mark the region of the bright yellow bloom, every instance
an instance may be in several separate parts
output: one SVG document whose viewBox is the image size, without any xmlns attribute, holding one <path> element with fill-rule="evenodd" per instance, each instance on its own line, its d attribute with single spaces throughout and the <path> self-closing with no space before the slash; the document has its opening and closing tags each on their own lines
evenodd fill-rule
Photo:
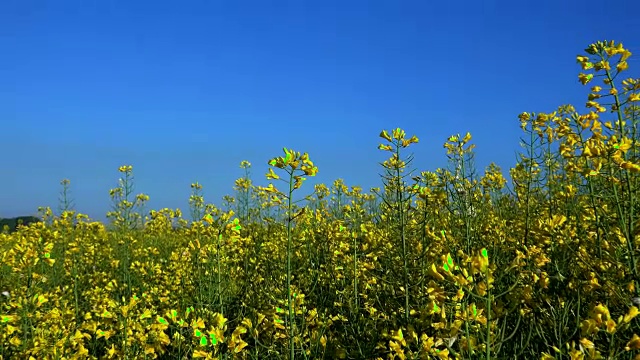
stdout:
<svg viewBox="0 0 640 360">
<path fill-rule="evenodd" d="M 623 321 L 625 323 L 630 323 L 640 312 L 636 306 L 632 306 L 629 310 L 629 311 L 625 316 L 624 314 Z"/>
<path fill-rule="evenodd" d="M 386 130 L 383 130 L 380 134 L 379 136 L 382 138 L 383 138 L 388 141 L 392 141 L 392 138 L 391 138 Z"/>
<path fill-rule="evenodd" d="M 640 337 L 636 334 L 634 333 L 631 339 L 626 345 L 625 348 L 626 351 L 636 350 L 640 349 Z"/>
<path fill-rule="evenodd" d="M 590 82 L 593 78 L 593 74 L 585 74 L 581 73 L 578 77 L 581 84 L 585 85 Z"/>
<path fill-rule="evenodd" d="M 120 166 L 118 170 L 122 173 L 131 173 L 132 171 L 132 166 L 130 165 L 122 165 L 124 166 Z"/>
<path fill-rule="evenodd" d="M 628 63 L 625 61 L 620 61 L 616 66 L 616 70 L 619 72 L 623 71 L 628 69 Z"/>
</svg>

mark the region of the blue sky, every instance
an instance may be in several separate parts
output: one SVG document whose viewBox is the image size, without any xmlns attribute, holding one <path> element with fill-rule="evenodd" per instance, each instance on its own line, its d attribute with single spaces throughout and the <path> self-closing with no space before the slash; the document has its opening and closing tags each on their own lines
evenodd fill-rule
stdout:
<svg viewBox="0 0 640 360">
<path fill-rule="evenodd" d="M 416 170 L 434 170 L 447 164 L 443 143 L 450 134 L 471 132 L 477 145 L 477 164 L 480 171 L 493 160 L 506 171 L 513 165 L 520 135 L 517 115 L 523 111 L 547 112 L 566 102 L 582 107 L 589 89 L 577 83 L 578 68 L 574 57 L 593 41 L 607 39 L 621 41 L 640 57 L 640 1 L 620 0 L 606 5 L 601 1 L 357 1 L 153 1 L 5 0 L 0 3 L 0 121 L 2 125 L 0 193 L 0 218 L 35 213 L 38 206 L 57 206 L 61 179 L 69 178 L 77 210 L 101 220 L 110 206 L 108 190 L 117 185 L 119 165 L 133 164 L 138 192 L 150 194 L 150 208 L 188 208 L 189 185 L 196 180 L 203 184 L 207 201 L 219 204 L 223 195 L 232 193 L 233 180 L 241 176 L 240 160 L 251 161 L 254 181 L 265 186 L 266 162 L 287 147 L 308 153 L 320 170 L 315 181 L 329 184 L 337 178 L 366 188 L 379 185 L 379 162 L 386 158 L 377 148 L 380 130 L 401 127 L 421 140 L 413 148 Z M 631 59 L 631 70 L 636 77 L 640 62 Z"/>
</svg>

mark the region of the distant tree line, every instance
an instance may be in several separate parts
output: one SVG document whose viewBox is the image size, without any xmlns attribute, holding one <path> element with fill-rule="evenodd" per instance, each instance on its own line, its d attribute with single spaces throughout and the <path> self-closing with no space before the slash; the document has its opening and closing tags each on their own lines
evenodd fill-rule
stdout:
<svg viewBox="0 0 640 360">
<path fill-rule="evenodd" d="M 26 226 L 32 223 L 42 221 L 38 218 L 33 216 L 19 216 L 21 217 L 9 218 L 0 218 L 0 231 L 5 231 L 5 228 L 10 233 L 15 231 L 20 224 Z"/>
</svg>

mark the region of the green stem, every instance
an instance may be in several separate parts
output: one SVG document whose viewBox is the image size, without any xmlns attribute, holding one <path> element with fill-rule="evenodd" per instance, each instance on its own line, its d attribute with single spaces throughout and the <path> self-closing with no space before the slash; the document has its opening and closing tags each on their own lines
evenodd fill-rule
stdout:
<svg viewBox="0 0 640 360">
<path fill-rule="evenodd" d="M 294 360 L 295 354 L 294 330 L 293 325 L 294 321 L 293 306 L 291 292 L 291 287 L 292 269 L 291 265 L 292 249 L 292 197 L 294 182 L 294 172 L 293 170 L 288 174 L 290 175 L 289 182 L 288 202 L 287 204 L 288 208 L 287 217 L 287 288 L 288 304 L 289 326 L 289 338 L 290 360 Z"/>
</svg>

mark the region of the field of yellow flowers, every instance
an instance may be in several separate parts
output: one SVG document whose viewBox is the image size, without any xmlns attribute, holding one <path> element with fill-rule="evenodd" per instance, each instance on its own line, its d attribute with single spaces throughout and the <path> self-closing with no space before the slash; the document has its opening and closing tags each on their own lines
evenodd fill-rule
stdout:
<svg viewBox="0 0 640 360">
<path fill-rule="evenodd" d="M 305 187 L 304 181 L 319 171 L 307 154 L 284 148 L 284 154 L 269 161 L 268 187 L 253 185 L 248 161 L 240 163 L 246 174 L 235 182 L 236 197 L 227 197 L 222 208 L 205 203 L 199 183 L 192 184 L 190 216 L 198 221 L 187 221 L 179 210 L 141 211 L 149 196 L 132 194 L 133 167 L 122 165 L 120 185 L 110 192 L 114 205 L 108 228 L 72 210 L 55 217 L 48 207 L 41 210 L 44 221 L 0 234 L 0 359 L 590 359 L 640 359 L 640 280 L 639 163 L 640 79 L 624 78 L 631 53 L 620 44 L 606 41 L 592 44 L 578 58 L 580 83 L 590 86 L 586 113 L 580 114 L 569 104 L 552 113 L 522 113 L 519 117 L 525 139 L 518 163 L 510 172 L 513 190 L 508 191 L 501 170 L 493 164 L 481 175 L 474 168 L 471 135 L 449 137 L 444 145 L 451 166 L 432 172 L 412 173 L 410 147 L 419 140 L 400 129 L 382 132 L 379 150 L 388 152 L 381 187 L 366 192 L 339 180 L 328 186 Z M 62 181 L 65 195 L 70 182 Z"/>
</svg>

